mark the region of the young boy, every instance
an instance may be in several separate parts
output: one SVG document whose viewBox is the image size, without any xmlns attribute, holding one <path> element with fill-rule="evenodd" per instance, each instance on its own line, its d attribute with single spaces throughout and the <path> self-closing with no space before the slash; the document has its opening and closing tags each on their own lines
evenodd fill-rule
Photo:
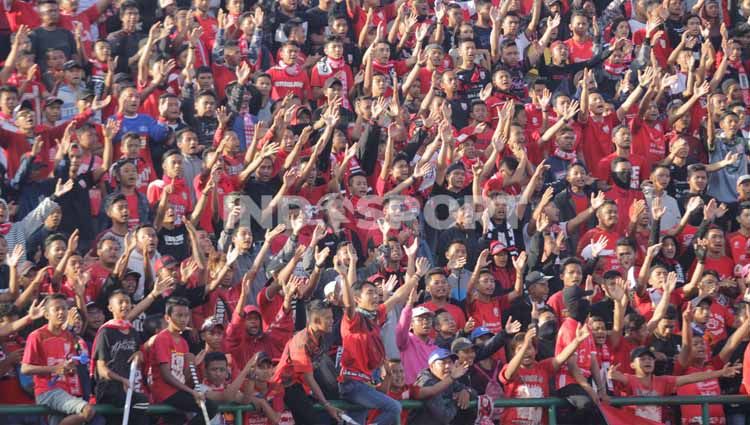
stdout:
<svg viewBox="0 0 750 425">
<path fill-rule="evenodd" d="M 100 327 L 93 344 L 93 355 L 91 367 L 95 374 L 97 383 L 95 392 L 98 403 L 121 406 L 125 404 L 127 389 L 129 385 L 130 363 L 142 363 L 142 355 L 139 349 L 139 340 L 132 324 L 127 318 L 132 309 L 132 303 L 129 295 L 120 288 L 111 293 L 108 300 L 108 309 L 114 317 Z M 141 377 L 137 373 L 134 388 L 130 418 L 130 423 L 137 425 L 147 425 L 150 421 L 143 410 L 148 403 L 148 398 L 140 392 L 141 384 Z"/>
<path fill-rule="evenodd" d="M 278 424 L 283 425 L 294 423 L 291 412 L 284 406 L 284 389 L 280 384 L 273 382 L 274 368 L 272 360 L 268 354 L 262 351 L 255 354 L 245 368 L 245 374 L 250 373 L 248 380 L 242 379 L 244 383 L 242 403 L 246 404 L 251 403 L 256 407 L 255 411 L 246 413 L 245 424 L 264 425 Z"/>
<path fill-rule="evenodd" d="M 188 343 L 181 337 L 181 333 L 188 325 L 191 316 L 189 300 L 182 298 L 174 297 L 167 300 L 165 319 L 168 327 L 156 335 L 150 350 L 150 356 L 151 374 L 153 381 L 151 389 L 155 403 L 170 405 L 183 412 L 192 412 L 197 414 L 188 424 L 193 425 L 207 425 L 204 420 L 199 403 L 204 402 L 210 418 L 216 414 L 217 406 L 212 400 L 206 400 L 205 395 L 193 389 L 186 385 L 186 376 L 192 357 L 189 351 Z M 172 425 L 178 425 L 184 423 L 184 415 L 180 414 L 164 417 L 165 423 Z"/>
<path fill-rule="evenodd" d="M 681 386 L 722 377 L 734 377 L 741 369 L 741 365 L 733 365 L 727 364 L 720 370 L 699 372 L 681 376 L 661 375 L 663 376 L 653 376 L 656 356 L 646 347 L 639 347 L 631 352 L 631 365 L 636 375 L 624 374 L 617 370 L 620 365 L 615 365 L 609 369 L 608 375 L 609 379 L 619 382 L 625 386 L 625 391 L 631 396 L 642 396 L 659 397 L 671 395 Z M 664 415 L 661 406 L 637 406 L 633 408 L 636 416 L 664 424 Z"/>
<path fill-rule="evenodd" d="M 80 346 L 76 337 L 64 328 L 68 315 L 68 307 L 66 297 L 58 292 L 47 297 L 44 315 L 48 323 L 29 334 L 22 361 L 21 373 L 33 376 L 35 397 L 37 404 L 45 406 L 63 415 L 51 415 L 49 424 L 81 425 L 93 419 L 95 415 L 92 405 L 80 398 L 73 395 L 81 393 L 81 386 L 77 372 L 78 361 L 73 357 L 79 355 Z"/>
<path fill-rule="evenodd" d="M 576 351 L 579 345 L 588 339 L 590 335 L 587 325 L 578 324 L 574 341 L 565 347 L 561 352 L 554 357 L 549 358 L 536 362 L 536 348 L 533 341 L 536 336 L 536 328 L 531 328 L 525 333 L 516 334 L 511 342 L 512 358 L 501 370 L 498 378 L 505 388 L 505 394 L 507 398 L 541 398 L 550 396 L 549 382 L 559 369 Z M 502 423 L 521 425 L 536 425 L 546 423 L 546 414 L 543 408 L 539 407 L 508 408 L 503 412 Z"/>
</svg>

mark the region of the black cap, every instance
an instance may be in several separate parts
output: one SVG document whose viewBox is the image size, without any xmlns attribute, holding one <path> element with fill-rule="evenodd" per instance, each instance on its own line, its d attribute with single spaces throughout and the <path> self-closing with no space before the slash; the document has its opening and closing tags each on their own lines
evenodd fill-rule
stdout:
<svg viewBox="0 0 750 425">
<path fill-rule="evenodd" d="M 129 74 L 125 73 L 118 73 L 114 75 L 113 80 L 114 83 L 119 83 L 128 82 L 132 81 L 132 80 Z"/>
<path fill-rule="evenodd" d="M 532 271 L 526 275 L 524 282 L 525 282 L 526 288 L 536 283 L 549 281 L 553 277 L 547 276 L 542 273 L 538 271 Z"/>
<path fill-rule="evenodd" d="M 653 359 L 657 359 L 654 353 L 647 347 L 643 346 L 635 348 L 631 351 L 631 355 L 630 356 L 632 361 L 642 356 L 647 355 L 653 358 Z"/>
<path fill-rule="evenodd" d="M 69 70 L 77 68 L 78 69 L 83 69 L 82 67 L 77 61 L 73 60 L 67 60 L 63 65 L 63 70 Z"/>
<path fill-rule="evenodd" d="M 326 80 L 324 84 L 324 88 L 327 89 L 331 88 L 332 86 L 337 84 L 338 85 L 342 87 L 343 87 L 343 83 L 337 78 L 332 78 L 327 80 Z"/>
<path fill-rule="evenodd" d="M 84 100 L 95 97 L 95 95 L 93 91 L 86 89 L 79 91 L 77 98 L 79 100 Z"/>
<path fill-rule="evenodd" d="M 451 352 L 458 355 L 458 352 L 469 349 L 476 349 L 476 345 L 467 338 L 456 338 L 451 344 Z"/>
<path fill-rule="evenodd" d="M 563 299 L 565 307 L 568 308 L 572 305 L 582 301 L 584 297 L 592 295 L 594 291 L 586 291 L 577 285 L 572 286 L 563 288 Z"/>
<path fill-rule="evenodd" d="M 123 278 L 131 276 L 133 276 L 137 279 L 140 279 L 141 275 L 139 272 L 128 268 L 125 272 L 123 276 Z"/>
</svg>

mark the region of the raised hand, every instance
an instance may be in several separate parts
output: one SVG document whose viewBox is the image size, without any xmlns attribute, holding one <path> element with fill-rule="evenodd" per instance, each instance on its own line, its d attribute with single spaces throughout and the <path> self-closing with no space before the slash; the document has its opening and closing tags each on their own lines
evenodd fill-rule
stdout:
<svg viewBox="0 0 750 425">
<path fill-rule="evenodd" d="M 429 261 L 426 257 L 418 257 L 415 264 L 416 272 L 419 276 L 423 276 L 427 273 L 430 268 L 431 265 Z"/>
<path fill-rule="evenodd" d="M 18 264 L 24 255 L 25 251 L 23 244 L 17 244 L 14 248 L 11 254 L 7 256 L 6 260 L 9 267 L 15 268 Z"/>
<path fill-rule="evenodd" d="M 506 322 L 504 329 L 507 334 L 512 335 L 517 333 L 521 331 L 522 326 L 520 322 L 516 320 L 513 320 L 513 316 L 509 316 Z"/>
<path fill-rule="evenodd" d="M 69 179 L 63 184 L 61 179 L 58 179 L 56 183 L 55 190 L 52 194 L 57 198 L 61 197 L 72 190 L 74 186 L 74 181 L 71 179 Z"/>
<path fill-rule="evenodd" d="M 590 240 L 592 257 L 597 258 L 606 247 L 609 242 L 608 238 L 604 235 L 600 235 L 598 239 L 595 241 L 592 239 Z"/>
<path fill-rule="evenodd" d="M 513 261 L 513 265 L 516 270 L 517 273 L 522 273 L 526 265 L 527 261 L 527 255 L 525 251 L 521 251 L 521 252 L 516 258 L 511 261 Z"/>
</svg>

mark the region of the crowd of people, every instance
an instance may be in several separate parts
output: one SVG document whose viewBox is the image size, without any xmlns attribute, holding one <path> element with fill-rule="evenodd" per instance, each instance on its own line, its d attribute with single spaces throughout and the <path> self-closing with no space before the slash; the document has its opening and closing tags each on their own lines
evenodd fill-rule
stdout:
<svg viewBox="0 0 750 425">
<path fill-rule="evenodd" d="M 30 0 L 4 0 L 0 6 L 0 311 L 0 405 L 45 405 L 49 415 L 0 414 L 4 425 L 121 424 L 124 416 L 104 414 L 95 405 L 125 406 L 129 424 L 252 425 L 282 424 L 543 425 L 549 420 L 545 407 L 492 407 L 495 400 L 562 397 L 557 424 L 602 424 L 624 414 L 628 424 L 704 424 L 700 405 L 610 407 L 610 397 L 745 394 L 750 386 L 750 80 L 750 0 Z M 710 425 L 750 424 L 750 404 L 716 404 L 709 407 Z M 255 406 L 240 416 L 217 407 L 231 403 Z M 170 413 L 154 416 L 146 410 L 153 405 L 171 405 Z M 420 400 L 417 408 L 402 408 L 403 400 Z"/>
</svg>

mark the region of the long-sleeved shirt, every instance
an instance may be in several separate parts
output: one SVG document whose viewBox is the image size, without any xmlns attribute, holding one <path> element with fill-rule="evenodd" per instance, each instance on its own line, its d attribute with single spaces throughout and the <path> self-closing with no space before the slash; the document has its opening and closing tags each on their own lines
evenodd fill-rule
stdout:
<svg viewBox="0 0 750 425">
<path fill-rule="evenodd" d="M 412 319 L 412 305 L 406 305 L 402 311 L 396 329 L 396 342 L 401 354 L 401 361 L 404 368 L 405 379 L 407 384 L 413 383 L 419 374 L 419 372 L 428 367 L 428 359 L 432 351 L 439 347 L 430 339 L 425 340 L 414 334 L 409 332 Z"/>
<path fill-rule="evenodd" d="M 240 314 L 239 307 L 233 314 L 231 322 L 227 328 L 225 343 L 225 351 L 231 354 L 236 365 L 243 365 L 247 364 L 254 354 L 262 351 L 267 353 L 274 359 L 279 359 L 283 351 L 285 344 L 293 335 L 294 330 L 291 321 L 286 319 L 289 313 L 284 310 L 282 306 L 274 319 L 267 329 L 256 335 L 249 335 L 245 328 L 245 320 Z"/>
<path fill-rule="evenodd" d="M 20 221 L 13 223 L 5 237 L 8 247 L 8 252 L 12 252 L 16 245 L 23 243 L 41 226 L 46 218 L 53 210 L 59 206 L 51 197 L 47 197 L 32 211 Z"/>
</svg>

